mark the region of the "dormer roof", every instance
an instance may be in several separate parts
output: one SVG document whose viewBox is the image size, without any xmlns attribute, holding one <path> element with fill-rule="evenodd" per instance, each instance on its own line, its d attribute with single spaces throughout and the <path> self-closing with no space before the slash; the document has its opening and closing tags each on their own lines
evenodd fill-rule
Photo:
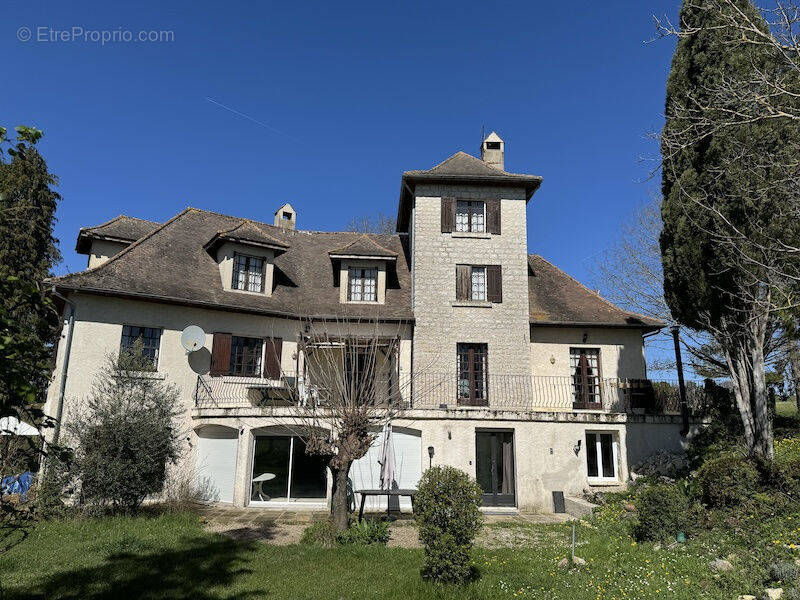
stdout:
<svg viewBox="0 0 800 600">
<path fill-rule="evenodd" d="M 230 242 L 262 248 L 266 248 L 274 250 L 277 252 L 283 252 L 290 246 L 265 232 L 261 224 L 245 219 L 238 224 L 231 228 L 218 232 L 206 243 L 204 247 L 209 253 L 214 253 L 224 242 Z"/>
<path fill-rule="evenodd" d="M 123 215 L 120 215 L 110 220 L 97 226 L 81 228 L 76 243 L 76 252 L 83 254 L 90 254 L 92 240 L 103 240 L 130 244 L 155 230 L 160 224 L 156 222 Z"/>
<path fill-rule="evenodd" d="M 348 258 L 396 260 L 398 255 L 397 252 L 392 251 L 381 245 L 365 234 L 352 242 L 340 248 L 329 251 L 330 258 Z"/>
</svg>

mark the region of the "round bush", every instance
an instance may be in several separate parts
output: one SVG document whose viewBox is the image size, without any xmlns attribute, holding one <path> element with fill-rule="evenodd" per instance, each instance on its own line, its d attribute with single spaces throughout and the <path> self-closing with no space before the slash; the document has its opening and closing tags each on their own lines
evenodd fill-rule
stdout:
<svg viewBox="0 0 800 600">
<path fill-rule="evenodd" d="M 785 561 L 772 564 L 770 567 L 770 576 L 772 581 L 776 582 L 789 583 L 795 581 L 798 577 L 798 567 L 792 562 Z"/>
<path fill-rule="evenodd" d="M 752 463 L 740 456 L 719 456 L 719 457 L 706 461 L 697 472 L 697 478 L 700 488 L 703 502 L 713 508 L 721 508 L 738 506 L 746 500 L 756 491 L 759 478 L 758 472 Z"/>
<path fill-rule="evenodd" d="M 667 484 L 658 484 L 646 488 L 641 494 L 636 502 L 638 514 L 638 523 L 634 530 L 635 537 L 640 540 L 659 540 L 674 539 L 678 532 L 685 532 L 689 526 L 690 504 L 689 499 L 678 486 Z"/>
<path fill-rule="evenodd" d="M 419 537 L 424 547 L 425 561 L 422 570 L 423 577 L 442 583 L 462 583 L 470 578 L 473 571 L 470 556 L 473 539 L 481 527 L 482 516 L 479 510 L 482 492 L 480 486 L 464 472 L 450 466 L 438 466 L 426 470 L 421 479 L 415 501 L 415 517 L 419 526 Z"/>
</svg>

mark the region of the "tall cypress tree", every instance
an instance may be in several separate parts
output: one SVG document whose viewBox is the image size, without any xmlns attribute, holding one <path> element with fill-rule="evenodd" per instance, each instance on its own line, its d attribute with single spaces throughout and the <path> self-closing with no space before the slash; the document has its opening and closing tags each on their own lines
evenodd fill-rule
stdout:
<svg viewBox="0 0 800 600">
<path fill-rule="evenodd" d="M 21 415 L 36 419 L 41 413 L 37 406 L 43 402 L 49 375 L 51 350 L 58 336 L 58 316 L 52 304 L 42 293 L 41 282 L 47 277 L 60 257 L 53 231 L 55 212 L 60 196 L 52 188 L 57 182 L 35 145 L 42 133 L 32 128 L 17 127 L 17 138 L 5 154 L 0 150 L 0 411 L 0 416 Z M 0 126 L 0 144 L 5 143 L 5 129 Z"/>
<path fill-rule="evenodd" d="M 745 432 L 746 441 L 752 454 L 769 460 L 772 456 L 772 432 L 764 378 L 764 346 L 775 318 L 771 306 L 772 293 L 763 264 L 742 255 L 742 246 L 730 242 L 734 234 L 746 243 L 795 225 L 779 221 L 780 203 L 790 201 L 778 183 L 785 174 L 766 157 L 775 157 L 785 150 L 785 136 L 793 134 L 773 121 L 732 123 L 724 109 L 730 108 L 725 92 L 732 82 L 745 86 L 755 72 L 768 72 L 774 66 L 767 48 L 740 43 L 735 32 L 725 27 L 721 11 L 732 9 L 724 3 L 685 0 L 680 13 L 681 26 L 685 34 L 679 36 L 667 84 L 665 125 L 662 135 L 662 217 L 664 226 L 660 241 L 664 271 L 665 297 L 674 317 L 681 323 L 710 333 L 725 354 Z M 767 30 L 767 24 L 749 0 L 735 0 L 734 5 Z"/>
</svg>

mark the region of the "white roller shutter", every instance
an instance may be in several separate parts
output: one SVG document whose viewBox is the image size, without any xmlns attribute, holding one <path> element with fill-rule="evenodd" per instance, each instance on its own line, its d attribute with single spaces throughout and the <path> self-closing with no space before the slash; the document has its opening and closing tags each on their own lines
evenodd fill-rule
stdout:
<svg viewBox="0 0 800 600">
<path fill-rule="evenodd" d="M 198 446 L 195 472 L 201 499 L 213 502 L 233 502 L 233 495 L 237 456 L 238 436 L 237 430 L 225 427 L 215 426 L 210 426 L 202 428 L 198 433 Z"/>
<path fill-rule="evenodd" d="M 422 460 L 421 436 L 419 431 L 398 427 L 393 427 L 393 434 L 396 480 L 399 488 L 416 488 L 421 476 Z M 383 437 L 380 433 L 365 456 L 353 463 L 350 472 L 350 476 L 354 490 L 363 489 L 374 489 L 380 487 L 380 466 L 378 462 L 381 452 Z M 383 497 L 368 497 L 365 506 L 365 511 L 377 511 L 386 510 L 387 498 Z M 412 510 L 409 497 L 405 497 L 400 500 L 400 508 L 404 510 Z M 361 500 L 360 496 L 356 494 L 356 509 L 358 509 Z"/>
</svg>

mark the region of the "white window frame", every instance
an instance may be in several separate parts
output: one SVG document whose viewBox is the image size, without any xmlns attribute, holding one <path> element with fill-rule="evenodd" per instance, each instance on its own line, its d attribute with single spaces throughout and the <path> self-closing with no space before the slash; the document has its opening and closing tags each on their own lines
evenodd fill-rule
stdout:
<svg viewBox="0 0 800 600">
<path fill-rule="evenodd" d="M 470 271 L 470 299 L 476 301 L 487 301 L 488 291 L 487 270 L 485 266 L 471 266 Z M 476 294 L 476 286 L 475 277 L 476 271 L 482 272 L 483 281 L 482 298 L 480 294 Z"/>
<path fill-rule="evenodd" d="M 379 271 L 377 267 L 369 267 L 349 266 L 347 271 L 348 279 L 346 294 L 347 302 L 358 303 L 378 303 L 379 293 L 378 287 L 379 281 Z M 368 279 L 372 279 L 373 285 L 374 299 L 365 300 L 365 283 Z M 359 281 L 359 291 L 360 299 L 355 299 L 352 297 L 354 289 L 353 286 L 354 281 Z M 354 278 L 354 271 L 358 271 L 361 275 Z M 373 277 L 369 278 L 365 275 L 369 272 Z"/>
<path fill-rule="evenodd" d="M 596 435 L 595 448 L 588 447 L 588 442 L 586 442 L 587 459 L 585 462 L 587 470 L 587 479 L 590 484 L 616 484 L 620 482 L 619 475 L 620 471 L 619 466 L 619 435 L 617 431 L 599 430 L 586 430 L 584 433 L 584 442 L 588 434 Z M 614 474 L 611 478 L 602 476 L 602 450 L 601 435 L 611 435 L 612 463 Z M 598 476 L 590 476 L 588 473 L 588 452 L 594 452 L 596 456 L 598 468 Z"/>
<path fill-rule="evenodd" d="M 486 216 L 487 218 L 486 202 L 482 200 L 460 199 L 462 200 L 456 200 L 456 206 L 454 226 L 454 232 L 459 233 L 486 233 L 487 229 Z M 470 208 L 473 203 L 480 203 L 482 207 L 481 229 L 474 228 L 473 219 L 473 214 L 479 214 L 471 212 Z M 459 228 L 459 214 L 466 214 L 466 229 L 462 228 Z M 467 213 L 459 212 L 459 203 L 467 203 Z"/>
</svg>

